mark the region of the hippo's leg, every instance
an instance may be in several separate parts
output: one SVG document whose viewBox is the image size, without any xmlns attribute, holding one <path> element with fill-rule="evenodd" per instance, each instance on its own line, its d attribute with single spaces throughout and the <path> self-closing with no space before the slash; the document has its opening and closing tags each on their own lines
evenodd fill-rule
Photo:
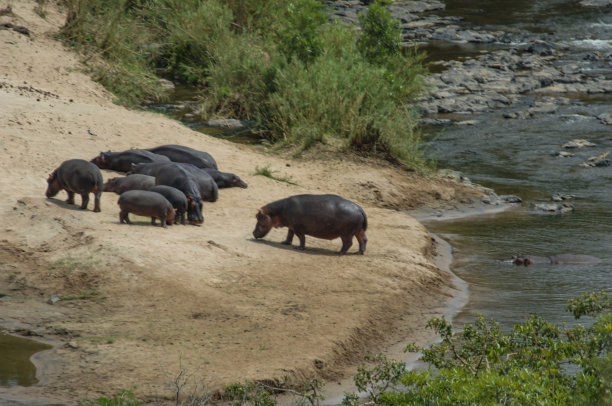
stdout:
<svg viewBox="0 0 612 406">
<path fill-rule="evenodd" d="M 94 202 L 94 212 L 101 212 L 100 204 L 100 200 L 102 193 L 102 191 L 98 191 L 100 192 L 95 193 Z"/>
<path fill-rule="evenodd" d="M 353 236 L 351 235 L 347 236 L 349 237 L 343 236 L 341 237 L 342 241 L 342 246 L 341 250 L 339 254 L 342 255 L 346 254 L 348 250 L 352 245 L 352 240 Z"/>
<path fill-rule="evenodd" d="M 299 239 L 300 243 L 298 247 L 296 247 L 296 249 L 303 250 L 305 249 L 305 234 L 296 232 L 295 234 Z M 291 232 L 292 234 L 294 233 L 292 232 Z"/>
<path fill-rule="evenodd" d="M 88 192 L 86 193 L 81 194 L 82 202 L 81 206 L 80 207 L 81 210 L 85 210 L 86 209 L 89 202 L 89 194 Z"/>
<path fill-rule="evenodd" d="M 365 252 L 368 239 L 364 230 L 359 231 L 355 236 L 357 238 L 359 245 L 359 253 L 362 254 Z"/>
<path fill-rule="evenodd" d="M 185 225 L 186 224 L 185 217 L 185 212 L 183 212 L 185 211 L 181 212 L 180 217 L 180 221 L 182 225 Z M 178 220 L 175 220 L 175 224 L 177 221 Z"/>
<path fill-rule="evenodd" d="M 160 219 L 161 223 L 161 227 L 166 228 L 167 228 L 166 217 L 167 216 L 164 216 Z"/>
<path fill-rule="evenodd" d="M 68 204 L 74 204 L 74 192 L 68 191 L 67 190 L 68 198 L 66 201 Z"/>
<path fill-rule="evenodd" d="M 156 223 L 156 219 L 155 217 L 151 217 L 151 225 L 155 225 Z"/>
<path fill-rule="evenodd" d="M 130 222 L 128 215 L 130 213 L 126 210 L 122 210 L 121 212 L 120 210 L 120 223 L 122 223 L 131 224 L 131 220 Z"/>
<path fill-rule="evenodd" d="M 291 246 L 294 235 L 295 234 L 293 229 L 290 228 L 288 231 L 287 235 L 286 240 L 281 243 L 289 246 L 290 244 Z M 302 239 L 299 240 L 302 241 Z M 299 235 L 298 236 L 299 238 Z"/>
</svg>

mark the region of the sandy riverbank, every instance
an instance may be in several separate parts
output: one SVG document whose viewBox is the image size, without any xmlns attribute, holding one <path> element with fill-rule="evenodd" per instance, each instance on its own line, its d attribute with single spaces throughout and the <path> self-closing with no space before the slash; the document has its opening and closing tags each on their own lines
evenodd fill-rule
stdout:
<svg viewBox="0 0 612 406">
<path fill-rule="evenodd" d="M 0 164 L 0 211 L 4 220 L 0 242 L 0 292 L 8 295 L 0 300 L 0 329 L 54 344 L 54 349 L 37 356 L 40 383 L 30 388 L 0 388 L 0 399 L 43 399 L 60 403 L 73 403 L 129 389 L 146 402 L 173 397 L 171 380 L 185 369 L 194 385 L 183 390 L 215 391 L 232 382 L 263 379 L 296 382 L 316 375 L 334 383 L 368 351 L 379 351 L 404 341 L 427 341 L 426 320 L 443 311 L 456 292 L 452 276 L 434 262 L 431 236 L 421 224 L 402 210 L 424 207 L 449 208 L 478 198 L 481 192 L 446 181 L 421 177 L 380 161 L 319 151 L 298 160 L 255 146 L 237 145 L 197 133 L 163 116 L 146 112 L 130 111 L 113 104 L 111 95 L 82 72 L 78 57 L 53 38 L 65 17 L 49 4 L 45 20 L 34 12 L 35 0 L 12 4 L 13 12 L 0 20 L 30 29 L 30 37 L 11 29 L 0 30 L 0 148 L 3 158 Z M 168 143 L 183 144 L 212 153 L 222 170 L 239 174 L 249 185 L 248 189 L 221 189 L 219 201 L 204 205 L 205 224 L 201 227 L 177 226 L 163 229 L 141 222 L 131 226 L 118 224 L 117 194 L 104 193 L 101 214 L 67 205 L 63 191 L 54 199 L 44 198 L 47 175 L 67 158 L 91 159 L 102 151 L 152 147 Z M 369 217 L 367 254 L 336 256 L 341 242 L 308 238 L 304 253 L 279 244 L 287 230 L 274 230 L 262 241 L 252 240 L 256 209 L 269 202 L 296 193 L 337 193 L 361 204 Z M 292 179 L 296 186 L 253 175 L 256 166 L 267 166 Z M 51 295 L 73 297 L 50 306 L 46 301 Z M 103 171 L 104 180 L 119 174 Z"/>
</svg>

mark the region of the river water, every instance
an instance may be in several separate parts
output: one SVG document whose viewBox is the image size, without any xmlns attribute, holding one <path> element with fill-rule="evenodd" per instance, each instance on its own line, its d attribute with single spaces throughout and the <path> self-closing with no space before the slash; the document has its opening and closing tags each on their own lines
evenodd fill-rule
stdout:
<svg viewBox="0 0 612 406">
<path fill-rule="evenodd" d="M 460 120 L 478 120 L 474 126 L 451 126 L 434 129 L 427 144 L 428 155 L 436 159 L 439 167 L 458 170 L 475 182 L 494 189 L 499 194 L 514 194 L 524 199 L 522 204 L 505 212 L 444 221 L 424 221 L 427 227 L 450 242 L 454 249 L 454 271 L 469 284 L 469 302 L 455 318 L 456 325 L 473 321 L 477 312 L 495 318 L 506 328 L 523 321 L 532 313 L 537 313 L 554 322 L 572 322 L 573 318 L 565 311 L 566 301 L 583 293 L 612 287 L 612 167 L 580 167 L 581 163 L 590 157 L 612 150 L 612 126 L 603 124 L 596 116 L 612 112 L 612 94 L 597 95 L 572 94 L 570 103 L 561 107 L 557 113 L 537 115 L 528 119 L 507 119 L 502 116 L 507 110 L 460 117 Z M 545 33 L 556 42 L 568 47 L 564 60 L 573 63 L 585 64 L 593 76 L 612 78 L 612 65 L 585 61 L 583 56 L 592 51 L 607 52 L 612 51 L 612 9 L 606 13 L 577 6 L 575 2 L 558 0 L 532 1 L 447 0 L 445 10 L 437 14 L 464 17 L 463 24 L 471 28 L 518 33 Z M 585 266 L 539 266 L 521 267 L 499 264 L 495 262 L 517 254 L 550 255 L 558 253 L 588 254 L 609 260 L 609 264 Z M 562 215 L 535 214 L 531 204 L 549 201 L 552 194 L 574 194 L 574 212 Z M 556 156 L 565 142 L 577 138 L 586 139 L 596 145 L 575 151 L 576 156 L 565 158 Z M 536 97 L 526 95 L 520 104 L 510 110 L 524 109 Z"/>
</svg>

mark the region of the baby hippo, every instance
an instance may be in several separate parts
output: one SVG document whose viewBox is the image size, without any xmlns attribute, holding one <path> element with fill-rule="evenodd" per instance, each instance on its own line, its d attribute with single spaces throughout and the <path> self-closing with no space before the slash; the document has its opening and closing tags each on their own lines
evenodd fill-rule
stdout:
<svg viewBox="0 0 612 406">
<path fill-rule="evenodd" d="M 158 185 L 151 188 L 150 191 L 158 193 L 164 196 L 172 205 L 176 210 L 175 215 L 175 219 L 174 224 L 176 224 L 180 221 L 181 224 L 186 225 L 185 216 L 187 211 L 187 207 L 188 203 L 185 194 L 179 190 L 173 187 L 164 185 Z M 129 176 L 135 176 L 134 174 Z"/>
<path fill-rule="evenodd" d="M 103 186 L 103 190 L 106 192 L 114 192 L 119 195 L 129 190 L 148 190 L 155 186 L 155 177 L 141 174 L 133 174 L 126 177 L 120 177 L 110 178 Z"/>
<path fill-rule="evenodd" d="M 124 223 L 131 224 L 127 214 L 131 213 L 142 216 L 151 217 L 151 224 L 155 224 L 155 219 L 158 218 L 161 220 L 161 227 L 166 228 L 168 224 L 173 224 L 175 217 L 175 210 L 172 205 L 165 197 L 158 193 L 142 190 L 132 190 L 124 192 L 120 196 L 118 202 L 120 209 L 120 223 Z"/>
</svg>

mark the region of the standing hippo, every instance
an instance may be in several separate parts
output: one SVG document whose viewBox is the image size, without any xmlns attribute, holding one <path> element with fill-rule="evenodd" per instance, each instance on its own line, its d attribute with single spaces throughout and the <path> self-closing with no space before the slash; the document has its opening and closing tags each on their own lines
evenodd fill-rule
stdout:
<svg viewBox="0 0 612 406">
<path fill-rule="evenodd" d="M 558 255 L 546 256 L 540 256 L 524 255 L 514 256 L 511 260 L 503 261 L 504 262 L 509 262 L 516 265 L 521 265 L 528 266 L 534 264 L 572 265 L 585 264 L 598 264 L 602 262 L 602 260 L 596 257 L 588 255 L 562 254 L 556 254 Z"/>
<path fill-rule="evenodd" d="M 209 153 L 184 146 L 170 144 L 172 145 L 164 145 L 157 147 L 148 149 L 148 151 L 158 154 L 166 156 L 173 162 L 178 162 L 189 163 L 201 168 L 209 168 L 218 169 L 217 163 Z"/>
<path fill-rule="evenodd" d="M 213 179 L 216 183 L 219 188 L 227 188 L 234 187 L 247 188 L 248 186 L 240 177 L 232 173 L 221 172 L 215 169 L 209 168 L 203 168 Z"/>
<path fill-rule="evenodd" d="M 121 152 L 113 152 L 109 151 L 99 153 L 101 154 L 90 161 L 101 169 L 108 169 L 122 172 L 126 172 L 130 170 L 133 163 L 169 162 L 171 160 L 166 156 L 153 153 L 147 150 L 139 149 L 133 149 Z"/>
<path fill-rule="evenodd" d="M 165 163 L 160 162 L 156 163 L 148 163 L 134 164 L 129 174 L 144 174 L 157 177 L 164 171 L 168 171 L 173 174 L 176 170 L 172 167 L 180 167 L 192 175 L 197 184 L 200 191 L 200 195 L 203 201 L 214 202 L 218 200 L 218 187 L 215 181 L 209 173 L 203 169 L 189 163 L 177 162 L 167 162 Z"/>
<path fill-rule="evenodd" d="M 198 183 L 193 175 L 180 166 L 176 165 L 168 165 L 156 175 L 156 185 L 162 185 L 171 186 L 179 190 L 185 194 L 188 202 L 187 213 L 188 211 L 188 220 L 190 224 L 202 224 L 204 220 L 202 212 L 202 200 Z"/>
<path fill-rule="evenodd" d="M 155 186 L 155 177 L 147 175 L 135 174 L 123 177 L 110 178 L 103 186 L 103 191 L 108 192 L 114 192 L 117 194 L 121 194 L 126 191 L 131 190 L 148 190 Z"/>
<path fill-rule="evenodd" d="M 305 234 L 319 238 L 332 239 L 340 237 L 342 241 L 341 255 L 346 253 L 351 246 L 353 235 L 357 238 L 359 245 L 359 253 L 364 254 L 367 242 L 366 230 L 367 226 L 367 217 L 361 206 L 334 194 L 318 195 L 303 194 L 290 197 L 270 203 L 262 207 L 256 215 L 257 223 L 252 235 L 258 239 L 263 237 L 269 232 L 271 228 L 288 227 L 287 239 L 282 243 L 291 245 L 294 234 L 301 240 L 298 249 L 305 250 Z"/>
<path fill-rule="evenodd" d="M 185 215 L 187 208 L 188 203 L 185 194 L 179 190 L 173 187 L 164 185 L 158 185 L 151 188 L 150 191 L 158 193 L 165 197 L 172 205 L 176 209 L 175 214 L 175 218 L 174 225 L 180 219 L 181 224 L 185 225 Z"/>
<path fill-rule="evenodd" d="M 124 223 L 131 224 L 127 214 L 131 213 L 142 216 L 151 217 L 151 224 L 155 225 L 155 219 L 160 218 L 162 228 L 166 228 L 168 224 L 173 224 L 175 219 L 175 211 L 171 203 L 165 197 L 158 193 L 149 191 L 139 190 L 131 190 L 124 193 L 119 197 L 118 204 L 120 208 L 120 223 Z"/>
<path fill-rule="evenodd" d="M 81 209 L 86 209 L 89 201 L 89 193 L 93 193 L 95 197 L 94 202 L 94 212 L 100 212 L 100 199 L 103 189 L 103 177 L 98 167 L 92 163 L 81 159 L 72 159 L 63 162 L 59 167 L 52 172 L 47 180 L 48 186 L 46 193 L 47 198 L 53 197 L 62 189 L 66 191 L 68 195 L 67 203 L 74 204 L 74 194 L 77 193 L 81 195 L 82 200 Z"/>
</svg>

